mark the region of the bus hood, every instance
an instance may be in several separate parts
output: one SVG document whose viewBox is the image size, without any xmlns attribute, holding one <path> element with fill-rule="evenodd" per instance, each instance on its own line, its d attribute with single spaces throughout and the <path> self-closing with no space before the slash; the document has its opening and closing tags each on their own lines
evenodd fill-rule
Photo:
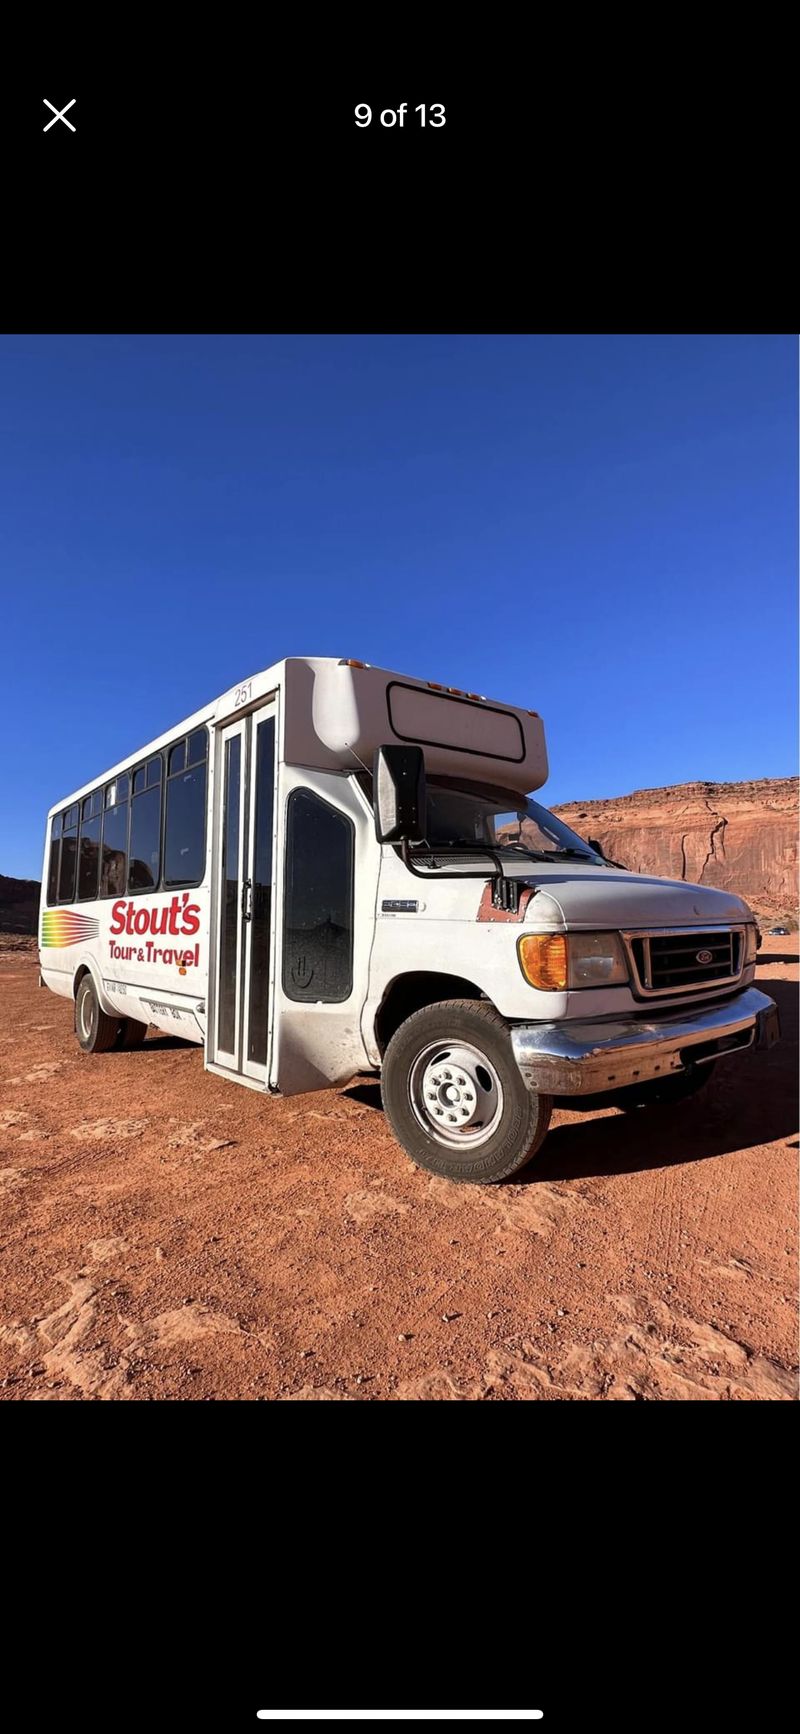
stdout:
<svg viewBox="0 0 800 1734">
<path fill-rule="evenodd" d="M 741 924 L 754 918 L 746 903 L 734 893 L 714 887 L 596 867 L 573 867 L 565 862 L 518 874 L 535 890 L 523 914 L 526 922 L 537 926 L 588 930 Z"/>
</svg>

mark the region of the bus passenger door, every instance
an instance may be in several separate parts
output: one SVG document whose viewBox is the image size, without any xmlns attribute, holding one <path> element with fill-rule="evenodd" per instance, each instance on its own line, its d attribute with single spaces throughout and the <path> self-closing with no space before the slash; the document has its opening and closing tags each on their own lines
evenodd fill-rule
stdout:
<svg viewBox="0 0 800 1734">
<path fill-rule="evenodd" d="M 209 1063 L 254 1083 L 266 1085 L 271 1031 L 269 1026 L 271 941 L 273 921 L 275 748 L 276 705 L 273 700 L 252 713 L 220 728 L 216 754 L 215 843 L 215 949 L 209 1025 Z"/>
</svg>

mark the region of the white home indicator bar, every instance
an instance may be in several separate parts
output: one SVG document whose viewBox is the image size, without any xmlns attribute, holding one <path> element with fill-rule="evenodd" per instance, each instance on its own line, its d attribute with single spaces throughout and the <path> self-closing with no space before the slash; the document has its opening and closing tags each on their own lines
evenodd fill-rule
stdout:
<svg viewBox="0 0 800 1734">
<path fill-rule="evenodd" d="M 262 1709 L 257 1712 L 258 1718 L 264 1720 L 322 1720 L 353 1719 L 414 1720 L 419 1719 L 442 1720 L 511 1720 L 542 1719 L 544 1712 L 538 1709 L 526 1710 L 401 1710 L 397 1709 L 375 1710 L 360 1709 L 356 1710 L 335 1709 L 325 1710 L 278 1710 Z"/>
</svg>

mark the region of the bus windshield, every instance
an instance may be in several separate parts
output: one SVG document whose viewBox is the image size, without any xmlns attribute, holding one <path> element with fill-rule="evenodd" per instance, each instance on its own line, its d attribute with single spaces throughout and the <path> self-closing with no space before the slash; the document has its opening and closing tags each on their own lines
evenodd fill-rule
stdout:
<svg viewBox="0 0 800 1734">
<path fill-rule="evenodd" d="M 602 865 L 603 858 L 553 814 L 530 798 L 504 789 L 430 776 L 427 780 L 427 820 L 425 841 L 415 846 L 415 853 L 433 849 L 471 850 L 486 847 L 502 854 L 524 854 L 535 859 L 571 859 Z"/>
</svg>

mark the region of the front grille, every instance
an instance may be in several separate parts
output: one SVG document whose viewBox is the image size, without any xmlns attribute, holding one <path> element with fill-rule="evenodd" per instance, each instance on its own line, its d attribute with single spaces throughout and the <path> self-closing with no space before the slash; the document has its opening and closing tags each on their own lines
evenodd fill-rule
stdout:
<svg viewBox="0 0 800 1734">
<path fill-rule="evenodd" d="M 639 990 L 643 994 L 675 994 L 703 987 L 728 984 L 736 980 L 741 973 L 743 953 L 743 930 L 736 928 L 716 928 L 711 930 L 679 930 L 627 935 Z"/>
</svg>

